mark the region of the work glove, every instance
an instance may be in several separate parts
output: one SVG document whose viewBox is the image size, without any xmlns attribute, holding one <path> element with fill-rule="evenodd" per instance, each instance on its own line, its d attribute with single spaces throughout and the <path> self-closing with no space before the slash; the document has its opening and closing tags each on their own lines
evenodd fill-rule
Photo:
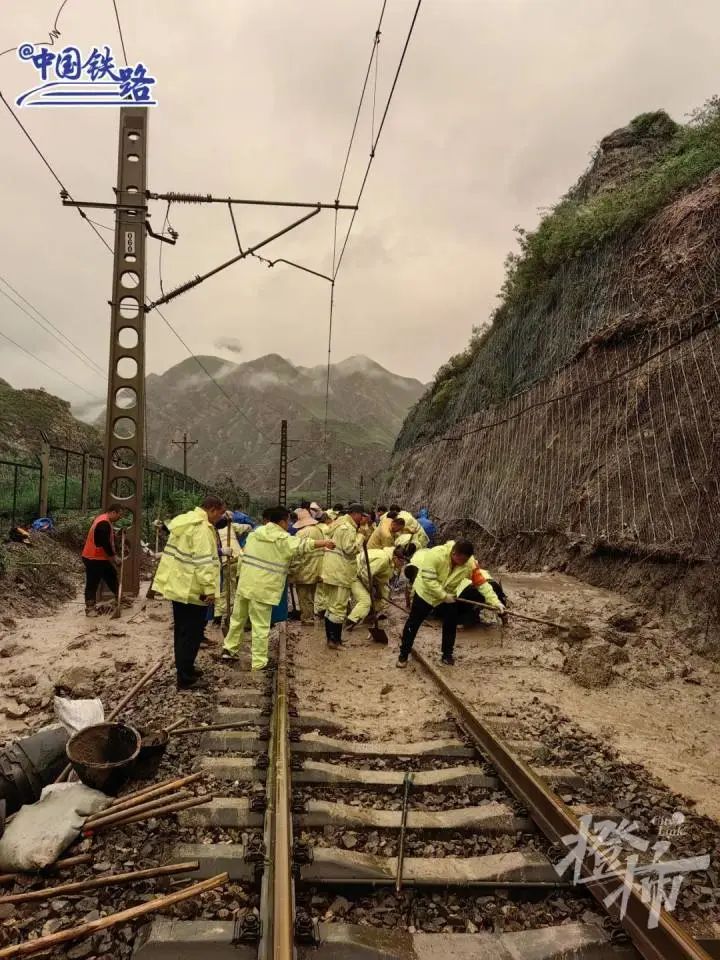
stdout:
<svg viewBox="0 0 720 960">
<path fill-rule="evenodd" d="M 449 594 L 447 594 L 444 599 L 444 602 L 448 604 L 452 604 L 456 602 L 456 598 L 455 595 Z"/>
<path fill-rule="evenodd" d="M 120 567 L 121 563 L 121 558 L 119 555 L 115 555 L 114 557 L 113 555 L 112 561 L 116 567 Z"/>
<path fill-rule="evenodd" d="M 160 519 L 156 519 L 153 523 L 153 527 L 160 529 L 164 526 L 164 522 Z"/>
<path fill-rule="evenodd" d="M 233 554 L 232 548 L 227 546 L 223 546 L 225 547 L 220 548 L 220 555 L 223 557 L 231 557 Z"/>
</svg>

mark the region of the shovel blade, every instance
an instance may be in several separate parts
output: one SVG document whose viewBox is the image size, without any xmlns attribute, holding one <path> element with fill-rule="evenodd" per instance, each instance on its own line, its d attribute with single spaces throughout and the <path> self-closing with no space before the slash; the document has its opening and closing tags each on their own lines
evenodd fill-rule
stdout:
<svg viewBox="0 0 720 960">
<path fill-rule="evenodd" d="M 370 626 L 369 630 L 372 640 L 375 643 L 386 645 L 389 645 L 389 639 L 385 630 L 379 627 L 374 627 Z"/>
</svg>

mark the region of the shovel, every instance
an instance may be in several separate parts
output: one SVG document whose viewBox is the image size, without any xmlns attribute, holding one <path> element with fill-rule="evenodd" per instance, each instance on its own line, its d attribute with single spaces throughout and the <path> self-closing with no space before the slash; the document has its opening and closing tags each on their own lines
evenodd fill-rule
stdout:
<svg viewBox="0 0 720 960">
<path fill-rule="evenodd" d="M 118 591 L 114 610 L 111 615 L 111 619 L 119 619 L 121 615 L 121 611 L 123 584 L 124 565 L 125 553 L 125 530 L 123 529 L 121 533 L 121 543 L 120 564 L 120 568 L 118 580 Z"/>
<path fill-rule="evenodd" d="M 380 628 L 378 624 L 377 614 L 374 608 L 373 586 L 373 582 L 369 557 L 367 546 L 363 541 L 363 549 L 366 563 L 368 579 L 368 587 L 371 605 L 370 614 L 372 619 L 369 631 L 373 642 L 385 645 L 389 644 L 389 640 L 387 634 L 384 629 Z"/>
</svg>

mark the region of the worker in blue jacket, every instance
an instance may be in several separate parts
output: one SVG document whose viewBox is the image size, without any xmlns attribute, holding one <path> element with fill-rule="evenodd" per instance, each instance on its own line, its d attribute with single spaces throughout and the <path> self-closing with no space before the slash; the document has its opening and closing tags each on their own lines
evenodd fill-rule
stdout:
<svg viewBox="0 0 720 960">
<path fill-rule="evenodd" d="M 416 518 L 428 537 L 430 548 L 434 545 L 437 534 L 437 530 L 435 525 L 430 518 L 428 508 L 422 508 L 418 513 Z"/>
</svg>

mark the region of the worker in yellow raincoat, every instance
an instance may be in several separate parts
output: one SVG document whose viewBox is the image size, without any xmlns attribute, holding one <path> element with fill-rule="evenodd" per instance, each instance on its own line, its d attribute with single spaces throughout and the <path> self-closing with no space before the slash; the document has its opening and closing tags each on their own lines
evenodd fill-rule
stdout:
<svg viewBox="0 0 720 960">
<path fill-rule="evenodd" d="M 365 515 L 364 508 L 358 504 L 351 504 L 344 515 L 334 522 L 331 528 L 330 535 L 335 548 L 333 552 L 325 555 L 323 559 L 322 575 L 325 609 L 325 627 L 327 643 L 332 648 L 339 649 L 342 644 L 342 630 L 346 615 L 351 592 L 351 586 L 357 575 L 357 559 L 362 550 L 363 538 L 359 528 Z"/>
<path fill-rule="evenodd" d="M 367 550 L 373 589 L 372 603 L 368 582 L 368 565 L 363 551 L 357 558 L 357 575 L 351 586 L 351 593 L 354 603 L 345 625 L 348 629 L 352 629 L 370 613 L 372 607 L 376 613 L 380 613 L 387 605 L 390 595 L 390 579 L 404 567 L 406 560 L 402 547 L 387 547 L 382 549 Z"/>
<path fill-rule="evenodd" d="M 397 516 L 387 515 L 378 522 L 369 539 L 367 545 L 369 550 L 380 549 L 395 546 L 398 537 L 404 533 L 405 527 L 405 521 Z"/>
<path fill-rule="evenodd" d="M 154 591 L 172 602 L 174 627 L 174 648 L 178 690 L 198 688 L 201 674 L 194 666 L 203 635 L 208 605 L 214 602 L 220 563 L 214 525 L 224 513 L 225 505 L 219 498 L 208 495 L 199 507 L 178 516 L 167 523 L 169 536 L 160 560 L 152 586 Z"/>
<path fill-rule="evenodd" d="M 323 554 L 318 551 L 298 553 L 291 562 L 289 572 L 289 580 L 296 588 L 302 625 L 314 625 L 314 606 L 316 589 L 321 577 Z M 308 510 L 301 508 L 296 511 L 297 518 L 294 523 L 295 536 L 300 539 L 319 540 L 328 538 L 326 530 Z"/>
<path fill-rule="evenodd" d="M 214 610 L 214 621 L 217 626 L 232 609 L 236 590 L 238 569 L 242 551 L 240 544 L 240 538 L 252 529 L 248 524 L 242 524 L 231 521 L 226 518 L 226 525 L 218 528 L 221 547 L 220 552 L 222 566 L 217 586 Z M 229 591 L 229 610 L 226 609 L 226 599 Z M 228 525 L 231 532 L 228 537 Z"/>
<path fill-rule="evenodd" d="M 313 540 L 306 538 L 291 537 L 288 532 L 289 512 L 286 508 L 279 506 L 266 511 L 267 522 L 248 535 L 240 565 L 235 601 L 228 634 L 225 638 L 222 659 L 225 663 L 237 660 L 244 627 L 249 617 L 252 630 L 252 670 L 265 670 L 268 665 L 268 650 L 272 608 L 279 603 L 285 587 L 290 563 L 294 556 L 316 549 L 335 549 L 332 540 Z"/>
<path fill-rule="evenodd" d="M 407 666 L 409 656 L 417 633 L 424 620 L 435 610 L 442 618 L 442 649 L 441 664 L 448 666 L 454 665 L 454 650 L 458 621 L 456 599 L 472 576 L 477 564 L 473 556 L 473 544 L 466 540 L 457 540 L 436 547 L 416 551 L 406 569 L 406 577 L 414 569 L 413 596 L 409 615 L 403 630 L 400 654 L 396 665 L 402 668 Z"/>
</svg>

